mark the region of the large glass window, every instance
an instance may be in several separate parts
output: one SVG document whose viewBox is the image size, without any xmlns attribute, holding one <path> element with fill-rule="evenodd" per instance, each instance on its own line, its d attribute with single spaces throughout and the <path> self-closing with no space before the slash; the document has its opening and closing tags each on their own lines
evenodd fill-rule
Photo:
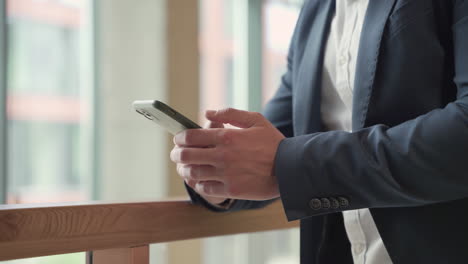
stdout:
<svg viewBox="0 0 468 264">
<path fill-rule="evenodd" d="M 263 37 L 263 79 L 262 99 L 263 105 L 271 98 L 278 87 L 282 76 L 286 70 L 286 60 L 290 41 L 299 14 L 299 10 L 303 0 L 292 0 L 288 1 L 282 0 L 264 0 L 263 9 Z"/>
<path fill-rule="evenodd" d="M 92 99 L 93 89 L 91 56 L 90 3 L 86 0 L 64 1 L 60 0 L 37 1 L 33 0 L 8 0 L 7 5 L 8 47 L 7 86 L 8 150 L 7 203 L 24 203 L 74 201 L 89 199 L 92 167 L 92 121 L 93 116 Z"/>
<path fill-rule="evenodd" d="M 219 109 L 228 106 L 232 106 L 233 100 L 233 72 L 235 56 L 235 48 L 232 19 L 233 7 L 235 0 L 202 0 L 200 3 L 200 56 L 201 63 L 200 65 L 201 83 L 200 110 L 213 109 Z"/>
<path fill-rule="evenodd" d="M 91 189 L 93 162 L 92 144 L 93 138 L 93 85 L 91 0 L 7 0 L 6 5 L 6 22 L 8 46 L 6 59 L 7 65 L 6 101 L 1 104 L 6 104 L 7 130 L 7 149 L 6 198 L 7 203 L 39 203 L 87 200 L 91 198 Z M 84 253 L 79 253 L 13 261 L 5 263 L 37 264 L 64 263 L 72 264 L 85 262 Z"/>
</svg>

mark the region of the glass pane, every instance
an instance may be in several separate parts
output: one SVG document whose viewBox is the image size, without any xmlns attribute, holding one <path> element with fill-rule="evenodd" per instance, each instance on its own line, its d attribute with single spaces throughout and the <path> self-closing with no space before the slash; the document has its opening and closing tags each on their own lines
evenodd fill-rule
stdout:
<svg viewBox="0 0 468 264">
<path fill-rule="evenodd" d="M 7 114 L 8 120 L 8 176 L 7 202 L 12 203 L 23 203 L 77 201 L 89 199 L 92 164 L 91 142 L 92 138 L 92 105 L 91 96 L 93 92 L 91 76 L 92 68 L 90 57 L 92 45 L 90 27 L 90 2 L 86 0 L 75 0 L 71 1 L 59 0 L 40 1 L 30 0 L 8 0 L 7 5 L 7 20 L 9 45 L 8 54 Z"/>
<path fill-rule="evenodd" d="M 86 254 L 84 253 L 74 253 L 72 254 L 68 254 L 58 255 L 43 257 L 24 259 L 17 260 L 0 262 L 0 263 L 5 264 L 82 264 L 86 263 Z"/>
<path fill-rule="evenodd" d="M 8 144 L 7 203 L 24 203 L 78 201 L 90 199 L 92 167 L 92 127 L 93 115 L 92 100 L 93 90 L 91 49 L 93 45 L 91 37 L 91 0 L 50 0 L 46 1 L 28 0 L 7 0 L 8 60 L 7 70 L 8 74 L 7 92 Z M 85 253 L 68 254 L 1 262 L 11 264 L 52 264 L 56 263 L 79 264 L 85 263 Z"/>
<path fill-rule="evenodd" d="M 263 21 L 264 39 L 263 43 L 264 47 L 263 52 L 263 102 L 264 104 L 272 97 L 279 85 L 282 76 L 286 70 L 286 59 L 290 41 L 299 13 L 303 0 L 286 1 L 284 0 L 265 0 L 263 7 Z"/>
<path fill-rule="evenodd" d="M 218 109 L 232 105 L 233 81 L 234 45 L 232 15 L 232 7 L 236 1 L 232 0 L 202 0 L 200 3 L 200 56 L 201 63 L 200 67 L 201 79 L 200 91 L 201 89 L 200 104 L 200 109 L 203 111 L 209 109 Z"/>
</svg>

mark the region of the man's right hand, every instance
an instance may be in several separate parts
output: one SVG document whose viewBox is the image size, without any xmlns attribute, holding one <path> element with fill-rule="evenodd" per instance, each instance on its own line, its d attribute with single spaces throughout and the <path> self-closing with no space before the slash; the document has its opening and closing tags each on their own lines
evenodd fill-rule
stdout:
<svg viewBox="0 0 468 264">
<path fill-rule="evenodd" d="M 222 203 L 228 199 L 226 198 L 209 196 L 198 193 L 201 197 L 210 203 L 216 206 L 220 205 Z M 196 191 L 196 187 L 195 187 L 198 182 L 193 180 L 188 179 L 184 179 L 185 183 L 189 186 L 194 190 Z M 177 167 L 178 172 L 180 167 L 185 165 L 178 164 Z"/>
<path fill-rule="evenodd" d="M 226 198 L 220 197 L 216 197 L 199 194 L 200 196 L 210 203 L 216 206 L 222 203 L 228 199 Z M 194 190 L 196 190 L 196 185 L 200 182 L 191 179 L 182 177 L 186 184 L 192 188 Z M 204 128 L 224 128 L 224 126 L 222 123 L 218 123 L 209 121 L 205 126 Z M 185 175 L 181 172 L 186 168 L 184 168 L 184 164 L 177 164 L 177 171 L 179 175 Z"/>
</svg>

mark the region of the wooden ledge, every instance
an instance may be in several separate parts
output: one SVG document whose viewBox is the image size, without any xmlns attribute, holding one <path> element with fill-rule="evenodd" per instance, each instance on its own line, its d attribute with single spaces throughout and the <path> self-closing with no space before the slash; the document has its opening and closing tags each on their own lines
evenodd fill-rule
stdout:
<svg viewBox="0 0 468 264">
<path fill-rule="evenodd" d="M 148 244 L 207 237 L 282 229 L 297 227 L 299 221 L 288 223 L 280 201 L 274 203 L 264 209 L 243 211 L 232 213 L 214 213 L 198 206 L 191 205 L 188 201 L 162 201 L 158 202 L 124 203 L 116 204 L 93 203 L 41 205 L 12 205 L 0 206 L 0 260 L 6 260 L 96 250 L 101 249 L 134 247 Z"/>
</svg>

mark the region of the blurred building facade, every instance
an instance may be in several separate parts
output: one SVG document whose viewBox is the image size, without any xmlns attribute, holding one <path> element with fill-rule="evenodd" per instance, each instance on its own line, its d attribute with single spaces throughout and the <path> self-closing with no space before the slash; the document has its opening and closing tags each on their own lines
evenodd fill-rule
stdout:
<svg viewBox="0 0 468 264">
<path fill-rule="evenodd" d="M 75 201 L 90 199 L 90 178 L 92 167 L 91 126 L 93 111 L 90 96 L 93 92 L 91 55 L 92 41 L 90 18 L 92 14 L 87 0 L 61 1 L 7 0 L 8 47 L 7 88 L 8 148 L 8 203 L 19 203 Z"/>
</svg>

